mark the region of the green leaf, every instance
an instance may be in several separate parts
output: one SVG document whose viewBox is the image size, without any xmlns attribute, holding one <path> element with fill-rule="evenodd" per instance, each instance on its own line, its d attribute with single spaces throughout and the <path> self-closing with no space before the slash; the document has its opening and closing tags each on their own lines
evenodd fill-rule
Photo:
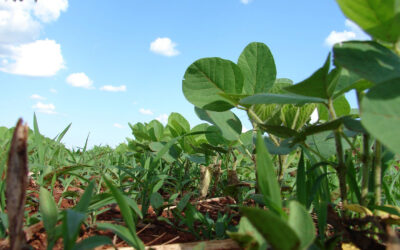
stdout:
<svg viewBox="0 0 400 250">
<path fill-rule="evenodd" d="M 306 173 L 304 159 L 304 153 L 302 150 L 301 154 L 297 169 L 296 182 L 296 192 L 297 200 L 302 204 L 305 206 L 306 206 L 307 202 L 307 194 L 306 177 Z"/>
<path fill-rule="evenodd" d="M 335 112 L 337 117 L 345 116 L 350 114 L 351 108 L 349 103 L 344 95 L 341 96 L 334 100 L 333 104 Z M 329 119 L 329 113 L 327 108 L 323 105 L 318 105 L 318 112 L 319 120 L 328 121 Z"/>
<path fill-rule="evenodd" d="M 259 125 L 262 129 L 270 134 L 283 138 L 288 138 L 293 137 L 298 135 L 298 132 L 292 129 L 285 126 L 275 126 L 263 125 Z"/>
<path fill-rule="evenodd" d="M 97 228 L 101 230 L 110 230 L 119 236 L 119 237 L 130 245 L 136 248 L 141 249 L 145 249 L 144 245 L 141 245 L 140 248 L 136 246 L 136 240 L 130 233 L 129 229 L 120 225 L 107 223 L 97 223 Z"/>
<path fill-rule="evenodd" d="M 64 211 L 64 215 L 63 219 L 62 228 L 63 239 L 64 249 L 69 250 L 73 248 L 74 246 L 80 230 L 80 226 L 83 221 L 85 217 L 85 214 L 80 212 L 69 209 Z"/>
<path fill-rule="evenodd" d="M 238 231 L 236 232 L 231 232 L 227 231 L 227 235 L 232 239 L 236 241 L 243 249 L 249 250 L 253 250 L 266 249 L 266 242 L 264 238 L 250 222 L 246 217 L 241 217 L 238 227 Z"/>
<path fill-rule="evenodd" d="M 105 236 L 102 236 L 96 235 L 85 239 L 76 244 L 74 248 L 72 249 L 77 250 L 89 250 L 94 249 L 99 246 L 106 245 L 111 245 L 113 244 L 111 239 Z"/>
<path fill-rule="evenodd" d="M 174 163 L 172 162 L 176 161 L 179 156 L 179 153 L 173 145 L 163 154 L 162 158 L 169 163 Z M 161 151 L 167 143 L 165 142 L 151 142 L 149 145 L 150 149 L 155 152 L 157 152 L 157 153 Z"/>
<path fill-rule="evenodd" d="M 221 96 L 221 94 L 242 94 L 243 90 L 243 84 L 244 80 L 240 68 L 233 62 L 219 58 L 203 58 L 193 63 L 186 71 L 184 77 L 182 88 L 184 95 L 189 102 L 200 108 L 215 111 L 225 111 L 230 109 L 236 105 L 233 101 Z"/>
<path fill-rule="evenodd" d="M 256 168 L 258 176 L 258 184 L 260 189 L 266 200 L 268 200 L 274 204 L 269 207 L 276 207 L 280 210 L 282 209 L 282 203 L 280 189 L 274 167 L 274 165 L 268 152 L 263 139 L 261 133 L 258 133 L 257 137 L 256 146 Z M 275 211 L 280 213 L 281 211 Z M 269 205 L 268 202 L 265 204 Z"/>
<path fill-rule="evenodd" d="M 400 78 L 400 57 L 389 49 L 373 41 L 354 41 L 350 42 L 345 42 L 335 45 L 333 50 L 334 54 L 335 64 L 339 65 L 374 83 L 381 83 L 396 78 Z"/>
<path fill-rule="evenodd" d="M 244 98 L 240 101 L 240 104 L 248 105 L 259 104 L 295 104 L 300 105 L 308 103 L 325 103 L 326 101 L 327 100 L 321 98 L 290 94 L 272 94 L 266 93 L 264 94 L 255 94 L 255 95 Z"/>
<path fill-rule="evenodd" d="M 39 210 L 42 217 L 44 227 L 48 235 L 49 241 L 54 240 L 54 233 L 56 226 L 57 222 L 58 212 L 56 204 L 53 197 L 50 192 L 46 189 L 42 187 L 40 188 L 39 199 L 40 199 Z"/>
<path fill-rule="evenodd" d="M 208 140 L 209 144 L 202 144 L 202 147 L 205 148 L 209 148 L 209 146 L 205 146 L 211 144 L 211 146 L 229 145 L 228 144 L 230 143 L 225 139 L 224 139 L 221 132 L 219 128 L 213 125 L 214 126 L 210 126 L 207 128 L 207 132 L 210 132 L 206 134 L 207 142 Z"/>
<path fill-rule="evenodd" d="M 156 209 L 160 208 L 163 204 L 164 201 L 162 196 L 157 192 L 153 193 L 152 193 L 150 198 L 150 202 L 153 208 Z"/>
<path fill-rule="evenodd" d="M 148 136 L 149 136 L 152 141 L 159 141 L 162 139 L 164 132 L 164 127 L 161 122 L 160 122 L 157 120 L 153 120 L 148 123 L 150 124 L 146 124 L 146 128 Z"/>
<path fill-rule="evenodd" d="M 271 88 L 275 81 L 276 77 L 276 68 L 273 56 L 269 48 L 265 44 L 261 43 L 253 42 L 246 46 L 246 47 L 241 54 L 238 60 L 238 65 L 242 72 L 244 77 L 244 92 L 247 94 L 266 93 Z"/>
<path fill-rule="evenodd" d="M 333 81 L 332 76 L 329 75 L 330 63 L 331 58 L 330 53 L 327 58 L 323 67 L 319 69 L 311 76 L 305 80 L 299 83 L 284 89 L 294 94 L 301 95 L 311 97 L 315 97 L 320 98 L 327 99 L 331 96 L 328 90 L 332 89 L 330 85 L 333 83 L 336 84 L 336 81 Z"/>
<path fill-rule="evenodd" d="M 360 26 L 365 31 L 373 37 L 378 40 L 394 43 L 400 39 L 400 3 L 396 0 L 337 0 L 338 4 L 345 15 Z"/>
<path fill-rule="evenodd" d="M 340 68 L 340 73 L 338 77 L 336 86 L 334 92 L 333 98 L 335 99 L 339 96 L 353 89 L 361 90 L 361 91 L 370 87 L 370 83 L 366 88 L 361 89 L 362 87 L 360 83 L 361 79 L 358 75 L 344 68 Z"/>
<path fill-rule="evenodd" d="M 94 181 L 91 181 L 87 187 L 86 188 L 84 193 L 81 197 L 78 203 L 73 209 L 79 212 L 86 213 L 90 204 L 90 202 L 92 197 L 94 186 Z"/>
<path fill-rule="evenodd" d="M 167 125 L 170 129 L 173 136 L 175 137 L 183 135 L 189 132 L 190 130 L 190 125 L 189 123 L 181 114 L 173 112 L 170 115 L 168 118 L 168 123 Z"/>
<path fill-rule="evenodd" d="M 185 208 L 189 202 L 192 195 L 191 193 L 186 193 L 182 198 L 178 204 L 177 206 L 178 210 L 182 212 Z"/>
<path fill-rule="evenodd" d="M 134 200 L 131 198 L 127 196 L 124 196 L 127 203 L 140 218 L 143 219 L 143 215 L 138 205 L 135 200 Z"/>
<path fill-rule="evenodd" d="M 107 178 L 103 176 L 103 179 L 113 195 L 119 207 L 124 220 L 127 226 L 132 239 L 134 244 L 133 247 L 140 249 L 144 249 L 144 244 L 136 234 L 136 229 L 132 212 L 122 192 L 113 185 Z"/>
<path fill-rule="evenodd" d="M 258 231 L 274 249 L 289 250 L 295 249 L 299 249 L 301 243 L 299 238 L 294 230 L 288 225 L 286 221 L 272 212 L 268 210 L 263 210 L 258 208 L 242 207 L 240 210 L 249 220 L 252 224 Z"/>
<path fill-rule="evenodd" d="M 361 105 L 361 122 L 365 129 L 373 136 L 380 141 L 392 151 L 398 154 L 400 153 L 400 109 L 400 78 L 399 78 L 374 86 L 363 99 Z"/>
<path fill-rule="evenodd" d="M 279 147 L 278 145 L 277 147 L 269 137 L 264 137 L 264 142 L 270 154 L 279 155 L 287 155 L 289 154 L 296 149 L 298 145 L 291 145 L 291 139 L 288 139 L 280 141 Z"/>
<path fill-rule="evenodd" d="M 229 141 L 234 141 L 238 140 L 242 130 L 242 125 L 238 117 L 231 111 L 220 112 L 210 111 L 202 109 L 195 107 L 195 111 L 198 117 L 203 120 L 207 121 L 213 124 L 218 127 L 222 134 L 225 139 Z"/>
<path fill-rule="evenodd" d="M 290 211 L 289 215 L 288 222 L 291 228 L 295 231 L 301 242 L 300 249 L 307 249 L 313 242 L 316 236 L 316 232 L 314 224 L 311 215 L 307 211 L 304 206 L 296 201 L 291 201 L 289 204 L 289 211 Z"/>
<path fill-rule="evenodd" d="M 308 121 L 311 119 L 311 115 L 317 106 L 314 104 L 307 104 L 302 106 L 288 105 L 284 105 L 281 110 L 281 118 L 283 125 L 287 127 L 297 131 L 301 129 L 306 123 Z"/>
</svg>

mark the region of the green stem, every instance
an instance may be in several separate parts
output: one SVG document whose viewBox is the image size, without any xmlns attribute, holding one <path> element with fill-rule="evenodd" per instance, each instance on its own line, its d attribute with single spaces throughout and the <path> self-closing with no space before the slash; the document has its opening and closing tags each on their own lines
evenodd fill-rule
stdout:
<svg viewBox="0 0 400 250">
<path fill-rule="evenodd" d="M 375 205 L 381 205 L 381 184 L 382 186 L 381 179 L 382 173 L 381 158 L 381 154 L 382 148 L 381 143 L 377 140 L 376 139 L 375 146 L 375 155 L 374 164 L 375 168 L 374 179 L 374 185 L 375 201 Z"/>
<path fill-rule="evenodd" d="M 368 188 L 369 182 L 370 159 L 370 155 L 369 142 L 370 138 L 369 134 L 363 134 L 363 144 L 362 167 L 361 172 L 362 170 L 361 191 L 361 199 L 360 204 L 362 205 L 366 205 L 367 203 Z M 357 101 L 359 109 L 360 115 L 362 112 L 361 104 L 361 100 L 363 93 L 364 92 L 356 91 Z"/>
<path fill-rule="evenodd" d="M 337 157 L 338 160 L 337 173 L 339 181 L 340 194 L 343 204 L 346 204 L 347 195 L 346 178 L 346 171 L 347 173 L 346 166 L 344 160 L 344 153 L 340 133 L 341 135 L 341 127 L 340 127 L 334 131 L 334 135 L 336 147 Z M 336 115 L 333 104 L 333 101 L 330 97 L 328 100 L 328 108 L 331 120 L 336 119 Z"/>
<path fill-rule="evenodd" d="M 306 144 L 304 141 L 302 145 L 306 147 L 308 151 L 309 150 L 310 151 L 319 157 L 321 161 L 326 161 L 328 160 L 317 151 L 313 149 L 307 144 Z"/>
<path fill-rule="evenodd" d="M 279 182 L 281 186 L 282 184 L 283 178 L 284 176 L 285 171 L 286 173 L 287 166 L 286 162 L 287 162 L 288 155 L 279 155 L 279 161 L 280 167 L 279 171 L 278 182 Z"/>
<path fill-rule="evenodd" d="M 369 173 L 369 165 L 370 160 L 369 145 L 369 135 L 367 134 L 363 134 L 363 153 L 362 158 L 363 166 L 361 170 L 362 172 L 361 192 L 361 199 L 360 204 L 362 205 L 366 205 L 367 203 L 366 199 L 368 194 Z"/>
<path fill-rule="evenodd" d="M 263 122 L 251 108 L 247 110 L 248 114 L 249 117 L 254 121 L 260 124 L 263 124 Z M 255 129 L 254 125 L 253 123 L 253 126 Z"/>
</svg>

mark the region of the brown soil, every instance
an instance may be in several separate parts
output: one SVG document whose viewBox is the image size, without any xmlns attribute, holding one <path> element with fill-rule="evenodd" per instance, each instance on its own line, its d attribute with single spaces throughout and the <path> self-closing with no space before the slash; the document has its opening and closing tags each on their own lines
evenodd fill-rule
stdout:
<svg viewBox="0 0 400 250">
<path fill-rule="evenodd" d="M 151 207 L 148 210 L 148 214 L 145 219 L 138 223 L 137 228 L 137 234 L 145 245 L 155 245 L 193 242 L 197 240 L 195 236 L 190 233 L 185 231 L 186 228 L 182 227 L 178 229 L 179 221 L 176 221 L 171 212 L 167 209 L 162 212 L 161 216 L 170 220 L 176 226 L 174 227 L 163 221 L 158 220 L 157 215 Z M 218 213 L 223 214 L 234 214 L 232 224 L 237 224 L 240 218 L 237 211 L 230 208 L 229 205 L 235 204 L 235 200 L 229 197 L 223 197 L 221 198 L 216 198 L 203 201 L 192 202 L 201 213 L 206 213 L 215 220 L 218 216 Z M 46 233 L 42 221 L 25 229 L 26 238 L 29 245 L 34 249 L 46 249 Z M 79 241 L 94 235 L 103 235 L 108 237 L 112 240 L 115 247 L 125 247 L 129 246 L 112 232 L 97 229 L 95 225 L 87 227 L 82 225 L 80 234 L 77 241 Z M 124 224 L 118 205 L 112 205 L 102 209 L 109 209 L 97 216 L 96 221 L 104 223 L 113 223 Z M 53 195 L 56 202 L 61 210 L 67 209 L 76 205 L 76 200 L 68 197 L 62 197 L 65 188 L 58 182 L 56 182 L 53 189 Z M 39 186 L 32 180 L 30 180 L 27 195 L 30 204 L 26 208 L 30 215 L 37 213 L 39 209 Z M 68 191 L 83 193 L 82 189 L 74 187 L 69 187 Z M 57 243 L 54 249 L 63 249 L 62 238 Z M 0 241 L 0 249 L 7 245 L 6 241 Z M 109 245 L 97 249 L 105 249 L 113 246 Z M 175 207 L 170 207 L 169 209 L 175 209 Z"/>
</svg>

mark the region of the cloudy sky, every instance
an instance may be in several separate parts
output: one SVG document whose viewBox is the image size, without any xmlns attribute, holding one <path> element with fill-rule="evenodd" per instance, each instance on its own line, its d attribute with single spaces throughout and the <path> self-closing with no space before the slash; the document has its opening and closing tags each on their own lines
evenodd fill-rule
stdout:
<svg viewBox="0 0 400 250">
<path fill-rule="evenodd" d="M 193 106 L 185 100 L 181 90 L 182 78 L 187 67 L 199 58 L 216 56 L 236 61 L 243 48 L 250 42 L 256 41 L 268 44 L 274 56 L 279 77 L 291 78 L 296 82 L 303 80 L 321 66 L 334 43 L 351 39 L 369 39 L 355 25 L 343 16 L 334 0 L 282 1 L 256 0 L 149 0 L 145 1 L 133 0 L 111 1 L 77 0 L 27 0 L 19 2 L 0 0 L 0 126 L 12 127 L 21 116 L 31 125 L 35 111 L 41 132 L 52 139 L 71 122 L 72 126 L 64 141 L 69 147 L 81 147 L 90 132 L 89 144 L 114 146 L 124 141 L 126 137 L 132 137 L 128 123 L 145 122 L 155 119 L 165 122 L 170 112 L 178 112 L 184 115 L 193 126 L 200 122 L 193 111 Z M 245 127 L 249 127 L 245 114 L 237 112 Z"/>
</svg>

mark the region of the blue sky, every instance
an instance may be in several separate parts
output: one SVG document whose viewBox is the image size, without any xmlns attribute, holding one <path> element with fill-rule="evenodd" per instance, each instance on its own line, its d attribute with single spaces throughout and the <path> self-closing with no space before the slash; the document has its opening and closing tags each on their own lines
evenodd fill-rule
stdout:
<svg viewBox="0 0 400 250">
<path fill-rule="evenodd" d="M 193 126 L 200 123 L 193 110 L 193 106 L 184 98 L 181 88 L 182 78 L 187 67 L 196 60 L 205 57 L 221 57 L 235 62 L 243 49 L 250 42 L 256 41 L 266 43 L 273 53 L 279 77 L 286 77 L 298 82 L 306 78 L 322 65 L 333 43 L 351 39 L 367 39 L 366 35 L 344 17 L 334 0 L 283 1 L 259 0 L 123 0 L 119 1 L 71 0 L 40 0 L 35 4 L 33 0 L 15 1 L 0 1 L 0 85 L 2 94 L 0 100 L 0 126 L 12 127 L 20 116 L 32 126 L 33 115 L 36 111 L 41 133 L 52 138 L 59 134 L 70 122 L 73 126 L 63 140 L 68 147 L 82 147 L 89 132 L 89 145 L 108 145 L 113 146 L 125 141 L 125 137 L 132 137 L 128 123 L 145 122 L 155 119 L 163 121 L 172 112 L 178 112 L 185 116 Z M 245 127 L 250 128 L 245 113 L 237 112 Z"/>
</svg>

